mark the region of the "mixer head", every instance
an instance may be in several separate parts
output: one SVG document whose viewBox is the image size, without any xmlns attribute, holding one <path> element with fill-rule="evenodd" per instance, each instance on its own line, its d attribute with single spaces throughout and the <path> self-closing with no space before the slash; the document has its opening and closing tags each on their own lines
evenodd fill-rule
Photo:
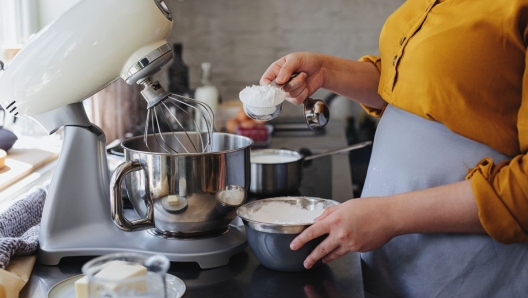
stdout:
<svg viewBox="0 0 528 298">
<path fill-rule="evenodd" d="M 166 40 L 172 28 L 172 15 L 163 0 L 82 0 L 55 21 L 43 29 L 16 55 L 0 78 L 0 105 L 13 115 L 33 117 L 51 132 L 63 125 L 78 125 L 74 117 L 67 117 L 56 111 L 64 107 L 84 100 L 120 78 L 131 84 L 138 83 L 156 72 L 174 56 Z"/>
</svg>

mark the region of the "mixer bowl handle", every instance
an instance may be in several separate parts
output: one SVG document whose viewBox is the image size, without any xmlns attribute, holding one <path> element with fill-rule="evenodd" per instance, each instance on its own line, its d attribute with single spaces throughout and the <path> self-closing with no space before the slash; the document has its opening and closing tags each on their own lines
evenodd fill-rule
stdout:
<svg viewBox="0 0 528 298">
<path fill-rule="evenodd" d="M 138 230 L 142 230 L 154 227 L 152 202 L 148 200 L 146 218 L 130 221 L 124 217 L 123 210 L 122 191 L 121 187 L 124 177 L 131 172 L 141 170 L 142 168 L 141 164 L 136 161 L 128 161 L 119 165 L 114 172 L 111 178 L 110 185 L 111 190 L 110 195 L 111 214 L 113 222 L 122 230 L 128 232 Z"/>
</svg>

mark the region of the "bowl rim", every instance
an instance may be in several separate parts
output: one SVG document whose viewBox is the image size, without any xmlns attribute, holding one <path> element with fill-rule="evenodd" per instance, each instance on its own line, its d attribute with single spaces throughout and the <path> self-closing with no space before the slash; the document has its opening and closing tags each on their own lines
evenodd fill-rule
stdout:
<svg viewBox="0 0 528 298">
<path fill-rule="evenodd" d="M 250 202 L 246 203 L 238 208 L 236 213 L 242 220 L 245 226 L 261 232 L 284 234 L 296 234 L 300 233 L 315 222 L 307 223 L 297 223 L 293 224 L 279 223 L 275 223 L 263 222 L 250 219 L 241 214 L 243 209 L 246 209 L 256 204 L 262 204 L 266 202 L 275 201 L 280 201 L 289 200 L 289 201 L 301 199 L 318 202 L 326 202 L 332 205 L 326 206 L 325 209 L 332 206 L 336 206 L 340 204 L 340 203 L 334 200 L 321 198 L 317 197 L 301 196 L 284 196 L 280 197 L 276 197 L 257 200 Z"/>
<path fill-rule="evenodd" d="M 230 133 L 222 132 L 217 132 L 213 132 L 213 138 L 215 134 L 219 136 L 225 135 L 236 138 L 243 139 L 246 143 L 246 144 L 238 148 L 222 150 L 222 151 L 193 152 L 189 153 L 175 153 L 159 152 L 143 151 L 136 148 L 132 148 L 129 144 L 136 141 L 144 138 L 144 135 L 140 135 L 127 138 L 122 141 L 120 145 L 123 149 L 126 157 L 126 153 L 133 153 L 145 156 L 155 156 L 178 157 L 196 157 L 222 155 L 228 154 L 234 152 L 243 151 L 249 149 L 253 146 L 254 142 L 251 138 L 244 136 Z M 166 132 L 160 133 L 164 135 L 182 134 L 186 132 L 180 131 L 175 132 Z M 187 134 L 198 134 L 198 132 L 187 132 Z M 146 136 L 148 137 L 153 135 L 155 135 L 151 133 Z"/>
</svg>

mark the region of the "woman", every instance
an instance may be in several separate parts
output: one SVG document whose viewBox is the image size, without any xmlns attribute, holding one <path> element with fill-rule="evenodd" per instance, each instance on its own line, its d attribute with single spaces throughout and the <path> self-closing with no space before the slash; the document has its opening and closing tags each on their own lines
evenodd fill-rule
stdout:
<svg viewBox="0 0 528 298">
<path fill-rule="evenodd" d="M 261 84 L 267 84 L 274 79 L 280 84 L 286 82 L 292 73 L 301 73 L 284 88 L 293 104 L 299 104 L 319 88 L 324 88 L 361 103 L 370 114 L 381 116 L 375 138 L 373 151 L 361 199 L 350 200 L 328 210 L 290 244 L 292 249 L 298 249 L 310 240 L 324 234 L 329 236 L 305 259 L 305 267 L 310 268 L 318 259 L 328 263 L 351 251 L 361 252 L 366 292 L 384 297 L 518 297 L 528 294 L 528 100 L 527 46 L 528 42 L 528 0 L 497 1 L 431 0 L 407 0 L 387 21 L 380 35 L 380 57 L 366 56 L 354 61 L 313 53 L 293 53 L 274 62 L 262 76 Z"/>
</svg>

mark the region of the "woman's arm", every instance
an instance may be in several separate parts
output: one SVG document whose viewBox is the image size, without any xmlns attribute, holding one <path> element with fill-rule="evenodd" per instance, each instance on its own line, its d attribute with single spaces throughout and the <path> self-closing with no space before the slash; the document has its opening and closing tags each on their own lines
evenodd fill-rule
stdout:
<svg viewBox="0 0 528 298">
<path fill-rule="evenodd" d="M 353 100 L 357 102 L 375 109 L 382 109 L 386 103 L 377 92 L 380 78 L 380 74 L 377 68 L 373 63 L 350 60 L 329 56 L 324 57 L 329 57 L 326 61 L 324 69 L 326 78 L 322 87 L 323 88 Z"/>
<path fill-rule="evenodd" d="M 313 250 L 304 262 L 305 268 L 310 268 L 318 260 L 322 258 L 325 263 L 332 261 L 344 255 L 350 251 L 363 252 L 375 249 L 383 245 L 393 238 L 399 235 L 415 233 L 485 233 L 478 217 L 477 207 L 470 180 L 465 180 L 460 182 L 423 190 L 404 193 L 392 196 L 363 198 L 350 200 L 340 205 L 328 209 L 308 228 L 292 241 L 291 248 L 295 250 L 301 247 L 307 242 L 324 234 L 328 234 L 327 238 Z"/>
<path fill-rule="evenodd" d="M 262 85 L 269 84 L 273 79 L 279 84 L 285 84 L 293 73 L 298 73 L 299 75 L 282 88 L 287 92 L 288 100 L 295 104 L 300 104 L 308 97 L 320 88 L 323 88 L 333 92 L 352 99 L 360 103 L 373 108 L 382 109 L 385 103 L 381 97 L 377 92 L 380 74 L 376 66 L 369 62 L 362 62 L 344 59 L 328 55 L 306 52 L 296 52 L 283 57 L 271 64 L 263 75 L 260 82 Z"/>
</svg>

